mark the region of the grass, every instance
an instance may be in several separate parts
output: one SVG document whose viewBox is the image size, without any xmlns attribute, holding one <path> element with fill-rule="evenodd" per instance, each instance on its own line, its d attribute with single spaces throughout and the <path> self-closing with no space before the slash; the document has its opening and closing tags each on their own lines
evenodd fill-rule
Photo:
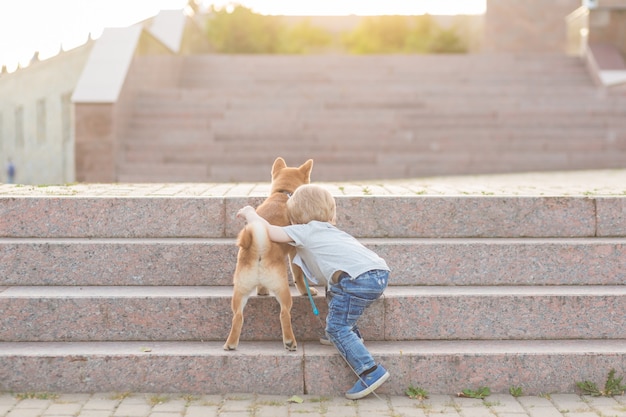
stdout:
<svg viewBox="0 0 626 417">
<path fill-rule="evenodd" d="M 596 384 L 588 380 L 576 382 L 577 387 L 584 393 L 582 394 L 598 397 L 602 396 L 607 397 L 611 397 L 617 395 L 623 395 L 626 391 L 626 385 L 622 384 L 623 377 L 615 377 L 616 370 L 612 368 L 609 372 L 603 389 L 599 389 Z"/>
<path fill-rule="evenodd" d="M 59 398 L 58 394 L 49 393 L 45 392 L 29 392 L 25 393 L 21 393 L 15 394 L 15 397 L 20 400 L 32 399 L 45 400 L 53 400 Z"/>
<path fill-rule="evenodd" d="M 490 395 L 491 393 L 490 388 L 488 387 L 480 387 L 475 390 L 471 389 L 465 389 L 461 391 L 461 392 L 457 394 L 459 397 L 468 398 L 483 399 Z"/>
<path fill-rule="evenodd" d="M 429 394 L 425 389 L 411 385 L 405 392 L 405 393 L 409 398 L 419 400 L 423 400 L 428 398 Z"/>
<path fill-rule="evenodd" d="M 132 394 L 129 392 L 124 392 L 122 393 L 117 393 L 113 394 L 110 398 L 112 400 L 122 400 L 130 396 Z"/>
<path fill-rule="evenodd" d="M 514 397 L 521 397 L 523 394 L 522 387 L 518 386 L 511 386 L 509 389 L 509 393 Z"/>
<path fill-rule="evenodd" d="M 160 404 L 163 404 L 169 401 L 169 397 L 165 396 L 156 395 L 149 397 L 149 403 L 153 406 Z"/>
</svg>

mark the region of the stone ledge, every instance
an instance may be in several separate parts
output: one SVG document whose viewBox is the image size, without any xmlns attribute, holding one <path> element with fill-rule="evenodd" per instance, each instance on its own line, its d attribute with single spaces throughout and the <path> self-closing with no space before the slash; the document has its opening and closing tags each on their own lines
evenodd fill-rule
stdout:
<svg viewBox="0 0 626 417">
<path fill-rule="evenodd" d="M 538 172 L 506 174 L 428 177 L 400 180 L 356 181 L 340 182 L 315 182 L 315 171 L 313 171 L 313 182 L 324 186 L 335 196 L 393 195 L 398 196 L 414 195 L 427 196 L 585 196 L 626 196 L 626 169 L 605 170 Z M 249 183 L 115 183 L 111 184 L 93 183 L 83 183 L 63 185 L 22 185 L 0 184 L 0 197 L 73 197 L 264 197 L 268 195 L 270 188 L 269 182 Z"/>
<path fill-rule="evenodd" d="M 626 311 L 626 285 L 580 286 L 398 286 L 387 288 L 383 297 L 367 309 L 358 324 L 367 341 L 400 340 L 429 340 L 563 339 L 626 339 L 626 329 L 621 313 Z M 1 327 L 5 329 L 0 341 L 49 341 L 214 340 L 225 340 L 230 329 L 232 314 L 231 307 L 232 287 L 8 287 L 0 291 Z M 278 304 L 274 298 L 252 296 L 244 311 L 245 321 L 242 332 L 242 341 L 268 341 L 281 339 Z M 292 288 L 293 300 L 292 321 L 296 337 L 303 340 L 316 340 L 323 334 L 324 322 L 313 316 L 308 298 L 300 295 Z M 314 298 L 322 319 L 328 310 L 322 294 Z"/>
<path fill-rule="evenodd" d="M 298 352 L 285 352 L 279 342 L 256 343 L 243 346 L 238 351 L 226 352 L 218 342 L 191 342 L 61 343 L 0 343 L 0 392 L 168 392 L 212 394 L 242 392 L 282 395 L 307 394 L 335 396 L 351 386 L 355 378 L 334 348 L 304 342 Z M 603 381 L 609 369 L 615 368 L 619 376 L 625 373 L 626 340 L 547 340 L 543 341 L 439 341 L 370 343 L 367 348 L 393 375 L 377 393 L 402 396 L 409 385 L 422 387 L 432 394 L 457 392 L 469 387 L 488 386 L 493 393 L 506 393 L 511 386 L 522 386 L 525 395 L 576 391 L 575 382 L 584 380 Z"/>
<path fill-rule="evenodd" d="M 371 196 L 337 196 L 337 226 L 359 238 L 417 238 L 464 237 L 468 238 L 567 237 L 626 237 L 626 199 L 622 196 L 554 196 L 438 196 L 404 195 Z M 245 205 L 258 205 L 263 201 L 263 197 L 150 197 L 16 197 L 1 196 L 0 201 L 0 237 L 81 238 L 213 238 L 236 237 L 244 223 L 235 217 L 237 211 Z"/>
<path fill-rule="evenodd" d="M 626 238 L 548 238 L 501 239 L 415 238 L 403 239 L 367 238 L 360 241 L 384 258 L 392 270 L 391 286 L 402 285 L 606 285 L 623 284 L 626 280 L 626 272 L 623 267 L 626 256 Z M 131 285 L 185 285 L 231 286 L 238 249 L 234 238 L 210 239 L 62 239 L 0 238 L 0 285 L 68 285 L 72 286 Z"/>
</svg>

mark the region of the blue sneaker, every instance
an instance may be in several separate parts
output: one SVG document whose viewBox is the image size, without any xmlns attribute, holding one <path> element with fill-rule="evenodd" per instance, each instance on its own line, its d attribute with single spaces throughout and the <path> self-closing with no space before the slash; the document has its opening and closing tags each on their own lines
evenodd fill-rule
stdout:
<svg viewBox="0 0 626 417">
<path fill-rule="evenodd" d="M 319 341 L 322 345 L 332 346 L 333 345 L 326 334 L 323 334 L 325 335 L 321 337 Z M 358 328 L 353 329 L 353 331 L 357 336 L 358 336 L 362 343 L 364 343 L 364 340 L 359 331 Z"/>
<path fill-rule="evenodd" d="M 364 376 L 360 377 L 351 389 L 346 392 L 346 398 L 354 400 L 363 398 L 373 392 L 385 382 L 389 378 L 390 374 L 383 366 L 379 364 L 376 370 Z"/>
</svg>

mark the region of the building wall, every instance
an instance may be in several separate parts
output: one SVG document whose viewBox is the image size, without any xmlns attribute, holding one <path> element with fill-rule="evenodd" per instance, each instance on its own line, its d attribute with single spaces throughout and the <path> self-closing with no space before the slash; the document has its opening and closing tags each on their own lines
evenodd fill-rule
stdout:
<svg viewBox="0 0 626 417">
<path fill-rule="evenodd" d="M 565 52 L 567 48 L 567 31 L 565 17 L 582 5 L 581 0 L 487 0 L 487 9 L 485 17 L 485 37 L 483 48 L 484 52 Z"/>
<path fill-rule="evenodd" d="M 610 8 L 602 8 L 591 10 L 589 20 L 589 42 L 609 43 L 613 45 L 626 57 L 626 0 L 621 8 L 612 9 Z"/>
<path fill-rule="evenodd" d="M 66 183 L 75 181 L 74 166 L 74 134 L 71 95 L 87 59 L 92 43 L 87 44 L 45 60 L 31 63 L 28 67 L 19 69 L 12 73 L 0 75 L 0 164 L 3 168 L 0 177 L 0 182 L 6 182 L 7 176 L 5 168 L 8 158 L 12 159 L 16 167 L 15 183 L 32 184 Z"/>
</svg>

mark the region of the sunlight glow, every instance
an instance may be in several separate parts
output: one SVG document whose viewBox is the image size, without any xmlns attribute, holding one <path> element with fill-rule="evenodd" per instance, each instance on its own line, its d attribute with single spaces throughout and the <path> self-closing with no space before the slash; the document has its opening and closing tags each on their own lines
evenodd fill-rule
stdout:
<svg viewBox="0 0 626 417">
<path fill-rule="evenodd" d="M 472 14 L 481 14 L 485 12 L 486 6 L 486 0 L 388 0 L 375 2 L 359 0 L 328 0 L 306 1 L 280 0 L 242 0 L 240 3 L 261 14 L 288 15 L 359 15 L 363 16 L 387 14 L 408 15 L 430 14 L 437 15 Z M 213 4 L 220 4 L 218 1 Z M 224 4 L 229 2 L 221 2 Z"/>
<path fill-rule="evenodd" d="M 131 25 L 156 15 L 160 10 L 183 9 L 187 4 L 188 0 L 0 0 L 0 37 L 3 41 L 0 50 L 0 67 L 5 64 L 11 73 L 19 65 L 26 67 L 37 50 L 41 60 L 55 55 L 61 50 L 69 50 L 85 43 L 90 35 L 94 39 L 98 38 L 105 27 L 123 27 Z M 300 15 L 363 15 L 396 14 L 414 15 L 427 13 L 432 14 L 481 14 L 485 12 L 486 0 L 388 0 L 377 2 L 357 0 L 252 0 L 228 1 L 202 0 L 203 8 L 215 3 L 218 7 L 228 4 L 238 3 L 250 8 L 258 13 L 267 14 Z"/>
</svg>

